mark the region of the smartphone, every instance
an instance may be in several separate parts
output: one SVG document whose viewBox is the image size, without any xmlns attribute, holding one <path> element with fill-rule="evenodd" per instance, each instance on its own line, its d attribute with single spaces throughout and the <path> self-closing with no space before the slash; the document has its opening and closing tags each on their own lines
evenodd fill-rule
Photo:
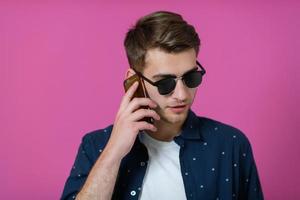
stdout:
<svg viewBox="0 0 300 200">
<path fill-rule="evenodd" d="M 131 85 L 137 81 L 139 82 L 138 88 L 136 90 L 132 98 L 133 99 L 134 97 L 141 98 L 149 98 L 149 96 L 148 94 L 145 86 L 144 83 L 138 75 L 134 74 L 134 75 L 125 80 L 124 80 L 123 84 L 124 86 L 125 92 L 129 89 Z M 146 117 L 139 121 L 145 121 L 152 124 L 154 123 L 154 119 L 151 117 Z M 141 108 L 146 109 L 152 109 L 147 106 L 141 106 Z"/>
</svg>

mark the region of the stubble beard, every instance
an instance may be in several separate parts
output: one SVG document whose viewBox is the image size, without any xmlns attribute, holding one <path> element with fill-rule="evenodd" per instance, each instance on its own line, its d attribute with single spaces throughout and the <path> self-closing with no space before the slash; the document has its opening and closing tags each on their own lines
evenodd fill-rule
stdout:
<svg viewBox="0 0 300 200">
<path fill-rule="evenodd" d="M 176 113 L 172 112 L 169 108 L 165 108 L 164 110 L 161 109 L 157 110 L 157 112 L 161 118 L 160 121 L 164 123 L 170 124 L 174 124 L 183 123 L 187 117 L 190 106 L 188 106 L 188 107 L 184 112 L 180 113 Z"/>
</svg>

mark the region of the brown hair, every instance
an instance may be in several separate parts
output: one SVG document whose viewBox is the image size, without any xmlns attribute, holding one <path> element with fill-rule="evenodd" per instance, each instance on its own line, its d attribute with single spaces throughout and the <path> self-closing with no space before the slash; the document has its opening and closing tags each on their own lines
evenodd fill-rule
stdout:
<svg viewBox="0 0 300 200">
<path fill-rule="evenodd" d="M 125 47 L 128 60 L 130 66 L 142 72 L 145 64 L 145 58 L 147 51 L 152 48 L 159 48 L 169 53 L 174 53 L 181 52 L 190 48 L 194 48 L 197 55 L 199 51 L 200 40 L 193 26 L 189 24 L 183 19 L 181 15 L 174 13 L 166 11 L 158 11 L 145 16 L 139 19 L 133 27 L 129 29 L 126 35 L 124 42 Z"/>
</svg>

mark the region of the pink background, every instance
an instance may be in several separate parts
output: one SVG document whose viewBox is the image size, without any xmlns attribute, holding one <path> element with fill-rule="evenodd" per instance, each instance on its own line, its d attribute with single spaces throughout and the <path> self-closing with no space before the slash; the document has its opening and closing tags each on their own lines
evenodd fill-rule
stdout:
<svg viewBox="0 0 300 200">
<path fill-rule="evenodd" d="M 193 108 L 198 115 L 210 117 L 232 125 L 242 130 L 251 141 L 262 184 L 266 199 L 300 199 L 299 187 L 300 183 L 299 136 L 299 93 L 300 34 L 299 27 L 299 1 L 258 1 L 250 3 L 209 1 L 205 2 L 187 1 L 183 3 L 174 3 L 174 1 L 158 1 L 150 3 L 146 1 L 129 1 L 125 3 L 88 1 L 65 2 L 11 1 L 0 1 L 0 132 L 2 138 L 0 142 L 1 199 L 59 199 L 67 176 L 68 176 L 83 135 L 90 131 L 105 127 L 113 122 L 123 93 L 122 82 L 128 65 L 123 47 L 124 36 L 129 27 L 141 16 L 157 10 L 167 10 L 181 13 L 186 20 L 195 26 L 202 41 L 199 59 L 207 71 L 203 84 L 199 90 Z"/>
</svg>

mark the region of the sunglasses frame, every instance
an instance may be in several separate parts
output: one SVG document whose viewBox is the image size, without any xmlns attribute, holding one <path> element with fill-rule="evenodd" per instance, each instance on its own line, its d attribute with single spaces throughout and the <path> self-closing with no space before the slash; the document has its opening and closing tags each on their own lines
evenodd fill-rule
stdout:
<svg viewBox="0 0 300 200">
<path fill-rule="evenodd" d="M 132 68 L 139 77 L 140 77 L 152 85 L 158 88 L 158 84 L 157 83 L 161 81 L 161 80 L 154 82 L 149 79 L 142 74 L 142 73 L 138 71 L 133 68 Z M 206 71 L 201 64 L 197 61 L 196 62 L 197 66 L 200 67 L 201 71 L 200 72 L 202 77 L 206 72 Z M 186 74 L 185 74 L 180 77 L 172 78 L 177 82 L 178 79 L 182 79 Z M 163 78 L 162 80 L 164 80 Z"/>
</svg>

